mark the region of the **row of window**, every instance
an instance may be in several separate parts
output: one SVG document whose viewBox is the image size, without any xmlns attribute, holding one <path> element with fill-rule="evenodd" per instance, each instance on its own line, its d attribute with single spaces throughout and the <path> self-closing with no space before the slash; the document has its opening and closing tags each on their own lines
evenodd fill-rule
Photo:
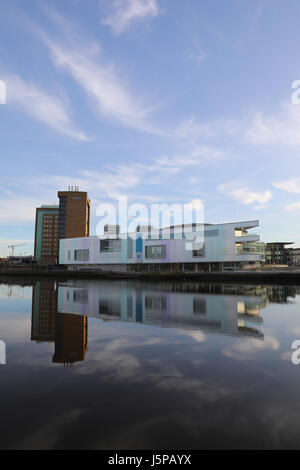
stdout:
<svg viewBox="0 0 300 470">
<path fill-rule="evenodd" d="M 166 245 L 151 245 L 145 247 L 145 259 L 166 259 Z M 121 240 L 115 239 L 111 240 L 100 240 L 100 252 L 121 252 Z M 89 261 L 89 249 L 80 249 L 74 251 L 74 261 Z M 193 250 L 193 257 L 205 257 L 205 245 L 201 249 Z M 67 260 L 70 261 L 71 259 L 71 250 L 68 250 L 67 256 Z"/>
</svg>

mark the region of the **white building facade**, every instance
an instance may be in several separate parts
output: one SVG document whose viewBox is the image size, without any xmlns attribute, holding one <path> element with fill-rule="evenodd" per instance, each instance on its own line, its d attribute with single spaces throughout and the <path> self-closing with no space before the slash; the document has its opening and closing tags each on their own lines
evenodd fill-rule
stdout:
<svg viewBox="0 0 300 470">
<path fill-rule="evenodd" d="M 59 263 L 76 269 L 128 270 L 153 271 L 206 271 L 230 269 L 236 269 L 244 265 L 261 262 L 261 255 L 257 250 L 258 235 L 247 231 L 259 226 L 259 221 L 251 221 L 223 224 L 205 225 L 175 226 L 160 230 L 154 233 L 140 232 L 128 236 L 108 235 L 80 238 L 64 239 L 60 240 Z"/>
</svg>

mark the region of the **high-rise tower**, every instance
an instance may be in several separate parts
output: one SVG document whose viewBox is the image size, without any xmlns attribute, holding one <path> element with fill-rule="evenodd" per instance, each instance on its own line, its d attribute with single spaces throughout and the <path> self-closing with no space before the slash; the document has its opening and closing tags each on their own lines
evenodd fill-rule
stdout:
<svg viewBox="0 0 300 470">
<path fill-rule="evenodd" d="M 59 239 L 71 238 L 88 237 L 90 233 L 90 200 L 87 193 L 79 191 L 78 187 L 70 187 L 68 191 L 58 191 L 59 203 L 58 235 Z"/>
<path fill-rule="evenodd" d="M 59 249 L 58 242 L 58 230 L 59 208 L 60 207 L 55 205 L 49 206 L 44 205 L 36 209 L 35 236 L 34 255 L 35 261 L 39 264 L 56 264 L 58 261 L 58 253 Z"/>
</svg>

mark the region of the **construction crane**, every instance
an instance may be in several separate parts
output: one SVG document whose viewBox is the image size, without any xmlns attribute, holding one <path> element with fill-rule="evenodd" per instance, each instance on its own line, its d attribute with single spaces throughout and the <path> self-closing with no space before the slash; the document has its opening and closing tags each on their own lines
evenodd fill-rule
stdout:
<svg viewBox="0 0 300 470">
<path fill-rule="evenodd" d="M 11 256 L 14 256 L 14 251 L 15 247 L 23 246 L 26 244 L 14 244 L 16 245 L 11 245 L 7 247 L 11 249 Z"/>
</svg>

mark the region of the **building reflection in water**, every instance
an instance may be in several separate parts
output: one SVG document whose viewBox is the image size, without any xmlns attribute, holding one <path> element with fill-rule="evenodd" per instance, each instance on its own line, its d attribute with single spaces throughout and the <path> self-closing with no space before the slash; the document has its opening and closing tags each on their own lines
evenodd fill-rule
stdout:
<svg viewBox="0 0 300 470">
<path fill-rule="evenodd" d="M 243 336 L 251 336 L 263 339 L 262 325 L 263 321 L 260 311 L 267 306 L 270 301 L 286 301 L 289 295 L 295 295 L 293 288 L 278 288 L 280 292 L 274 291 L 274 287 L 227 285 L 208 285 L 188 283 L 182 284 L 155 284 L 122 282 L 70 281 L 58 286 L 58 312 L 68 312 L 81 315 L 83 311 L 87 316 L 98 317 L 105 321 L 114 320 L 142 323 L 148 325 L 196 330 L 201 329 L 223 334 Z"/>
<path fill-rule="evenodd" d="M 117 321 L 141 323 L 152 326 L 178 328 L 189 330 L 202 330 L 229 335 L 255 337 L 263 340 L 263 319 L 260 312 L 271 302 L 288 302 L 289 297 L 295 297 L 297 291 L 295 287 L 226 285 L 189 283 L 144 283 L 127 281 L 80 281 L 74 280 L 63 283 L 49 282 L 37 282 L 33 287 L 32 310 L 32 323 L 31 340 L 39 342 L 54 342 L 55 349 L 52 361 L 70 366 L 77 362 L 84 361 L 88 345 L 88 317 L 95 317 L 107 321 Z"/>
<path fill-rule="evenodd" d="M 52 360 L 55 363 L 61 363 L 65 366 L 71 366 L 77 362 L 84 361 L 88 345 L 88 318 L 84 315 L 76 315 L 65 313 L 59 313 L 57 304 L 58 298 L 58 291 L 56 282 L 38 282 L 33 286 L 32 309 L 31 340 L 38 342 L 54 342 L 55 346 L 55 350 Z"/>
</svg>

